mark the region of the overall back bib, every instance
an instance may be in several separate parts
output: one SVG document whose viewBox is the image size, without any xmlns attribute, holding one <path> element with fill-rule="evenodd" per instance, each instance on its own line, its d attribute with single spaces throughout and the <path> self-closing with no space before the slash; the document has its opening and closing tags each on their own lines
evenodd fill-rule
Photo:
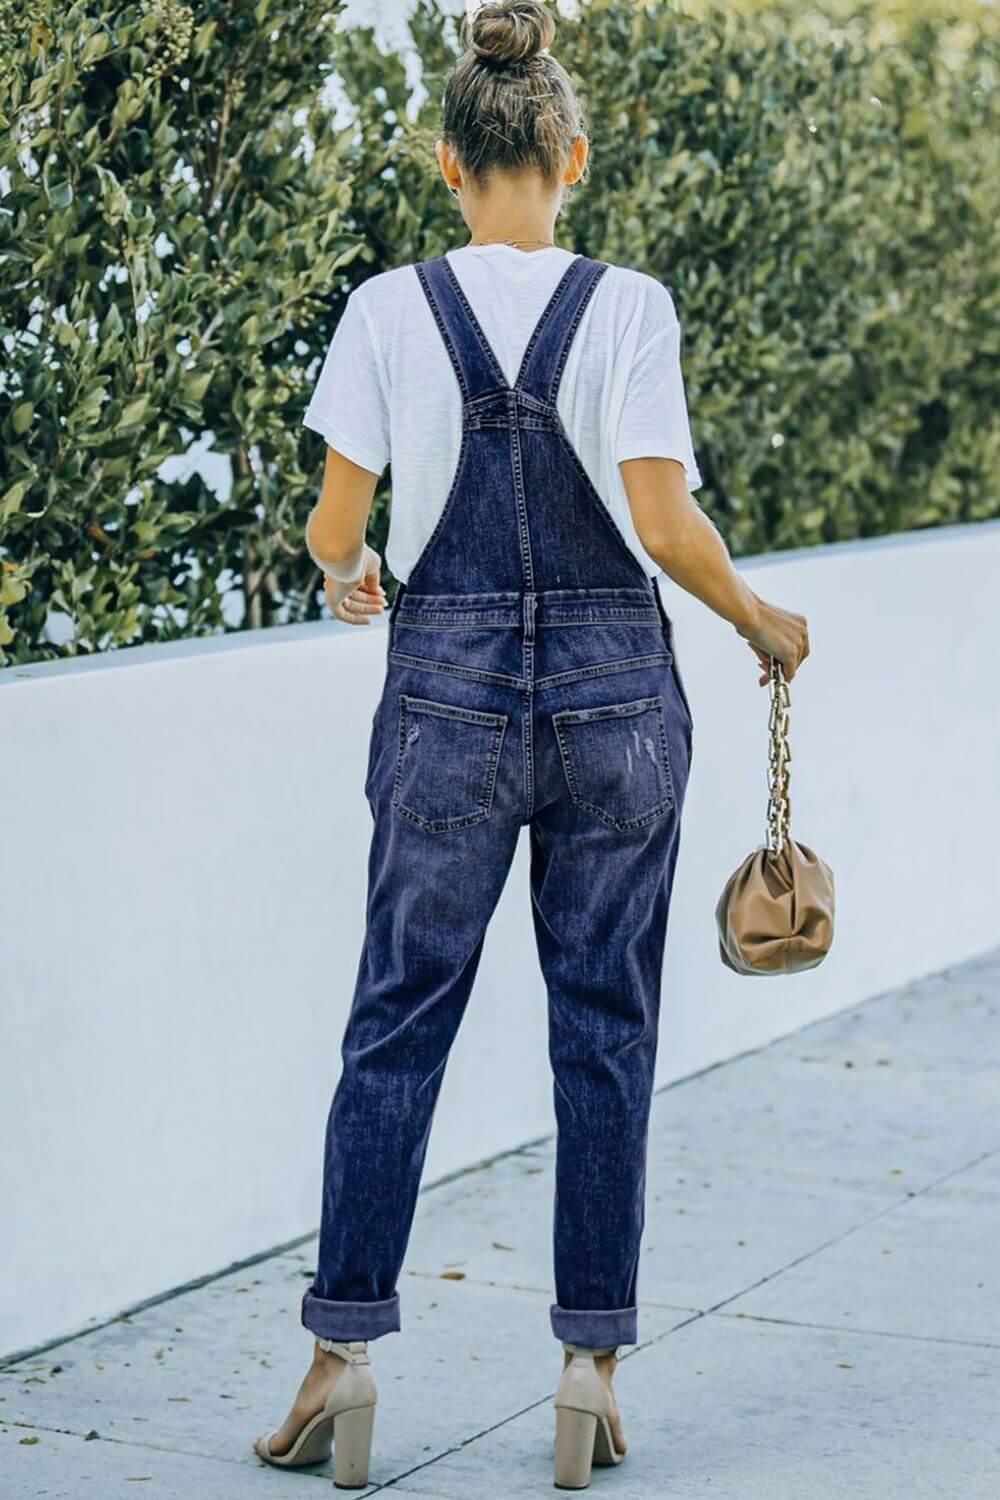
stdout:
<svg viewBox="0 0 1000 1500">
<path fill-rule="evenodd" d="M 302 1321 L 317 1337 L 366 1341 L 400 1328 L 397 1288 L 443 1070 L 474 981 L 487 925 L 505 882 L 522 825 L 529 827 L 532 919 L 547 992 L 557 1138 L 552 1329 L 557 1338 L 591 1348 L 636 1342 L 636 1267 L 644 1221 L 645 1160 L 666 924 L 691 747 L 691 715 L 672 659 L 671 632 L 657 589 L 623 539 L 566 435 L 555 402 L 571 341 L 607 263 L 578 255 L 566 269 L 530 338 L 515 385 L 509 385 L 445 255 L 415 265 L 458 381 L 464 410 L 460 457 L 441 517 L 390 611 L 385 684 L 373 723 L 365 791 L 375 820 L 369 857 L 366 934 L 342 1049 L 343 1069 L 328 1118 L 318 1273 L 303 1300 Z"/>
</svg>

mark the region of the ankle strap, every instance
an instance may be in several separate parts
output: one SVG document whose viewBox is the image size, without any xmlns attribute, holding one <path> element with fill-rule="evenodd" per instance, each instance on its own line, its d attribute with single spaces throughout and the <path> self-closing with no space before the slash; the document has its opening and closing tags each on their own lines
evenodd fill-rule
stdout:
<svg viewBox="0 0 1000 1500">
<path fill-rule="evenodd" d="M 591 1355 L 595 1357 L 599 1357 L 607 1355 L 613 1355 L 617 1356 L 617 1346 L 605 1348 L 593 1348 L 563 1342 L 564 1349 L 572 1354 L 578 1354 Z"/>
<path fill-rule="evenodd" d="M 346 1362 L 350 1364 L 360 1364 L 367 1363 L 367 1343 L 362 1341 L 354 1341 L 349 1343 L 317 1338 L 317 1346 L 325 1352 L 335 1353 Z"/>
</svg>

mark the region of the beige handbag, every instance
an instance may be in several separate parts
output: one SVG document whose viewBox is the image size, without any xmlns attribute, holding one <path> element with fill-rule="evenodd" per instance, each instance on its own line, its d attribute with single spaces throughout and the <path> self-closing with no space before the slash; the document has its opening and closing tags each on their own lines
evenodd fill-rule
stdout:
<svg viewBox="0 0 1000 1500">
<path fill-rule="evenodd" d="M 771 658 L 770 692 L 767 841 L 744 861 L 728 881 L 717 904 L 716 912 L 721 958 L 729 968 L 742 975 L 771 975 L 791 973 L 816 967 L 826 955 L 833 941 L 835 898 L 833 871 L 809 848 L 790 839 L 789 767 L 791 756 L 788 741 L 789 689 L 781 663 Z"/>
</svg>

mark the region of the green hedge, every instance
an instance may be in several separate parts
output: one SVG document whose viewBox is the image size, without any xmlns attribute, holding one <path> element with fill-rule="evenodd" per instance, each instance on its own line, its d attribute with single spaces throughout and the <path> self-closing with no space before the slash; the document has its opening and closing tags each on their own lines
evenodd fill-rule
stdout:
<svg viewBox="0 0 1000 1500">
<path fill-rule="evenodd" d="M 433 162 L 443 75 L 457 48 L 453 16 L 423 0 L 410 22 L 422 80 L 416 91 L 405 58 L 379 52 L 369 28 L 341 30 L 334 6 L 312 3 L 104 5 L 0 2 L 6 44 L 0 67 L 0 348 L 0 651 L 5 664 L 318 616 L 322 602 L 301 534 L 320 481 L 322 442 L 299 426 L 309 387 L 349 290 L 372 273 L 463 242 L 467 236 Z M 571 196 L 558 229 L 562 243 L 652 272 L 672 289 L 685 328 L 684 364 L 705 504 L 738 554 L 997 515 L 1000 439 L 995 399 L 998 291 L 995 23 L 973 5 L 820 9 L 771 0 L 734 10 L 699 1 L 687 12 L 625 0 L 589 0 L 577 21 L 560 19 L 559 53 L 582 87 L 593 133 L 590 180 Z M 233 463 L 233 491 L 220 500 L 199 476 L 163 479 L 162 463 L 204 437 Z M 338 126 L 319 96 L 333 67 L 350 99 L 349 124 Z M 373 541 L 384 538 L 389 477 L 378 494 Z"/>
</svg>

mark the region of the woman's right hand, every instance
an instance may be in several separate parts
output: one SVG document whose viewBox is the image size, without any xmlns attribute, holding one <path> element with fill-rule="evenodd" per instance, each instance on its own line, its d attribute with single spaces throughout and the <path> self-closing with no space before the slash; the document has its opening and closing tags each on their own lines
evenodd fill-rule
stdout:
<svg viewBox="0 0 1000 1500">
<path fill-rule="evenodd" d="M 327 604 L 336 618 L 353 625 L 370 625 L 372 616 L 383 613 L 387 600 L 380 580 L 381 556 L 365 543 L 363 547 L 358 579 L 347 582 L 340 582 L 328 576 L 325 580 L 324 591 Z"/>
<path fill-rule="evenodd" d="M 786 679 L 790 681 L 809 653 L 808 625 L 805 616 L 779 608 L 754 595 L 756 606 L 753 619 L 746 625 L 736 627 L 739 634 L 746 640 L 757 657 L 761 667 L 760 685 L 766 685 L 770 678 L 771 657 L 782 662 Z"/>
</svg>

